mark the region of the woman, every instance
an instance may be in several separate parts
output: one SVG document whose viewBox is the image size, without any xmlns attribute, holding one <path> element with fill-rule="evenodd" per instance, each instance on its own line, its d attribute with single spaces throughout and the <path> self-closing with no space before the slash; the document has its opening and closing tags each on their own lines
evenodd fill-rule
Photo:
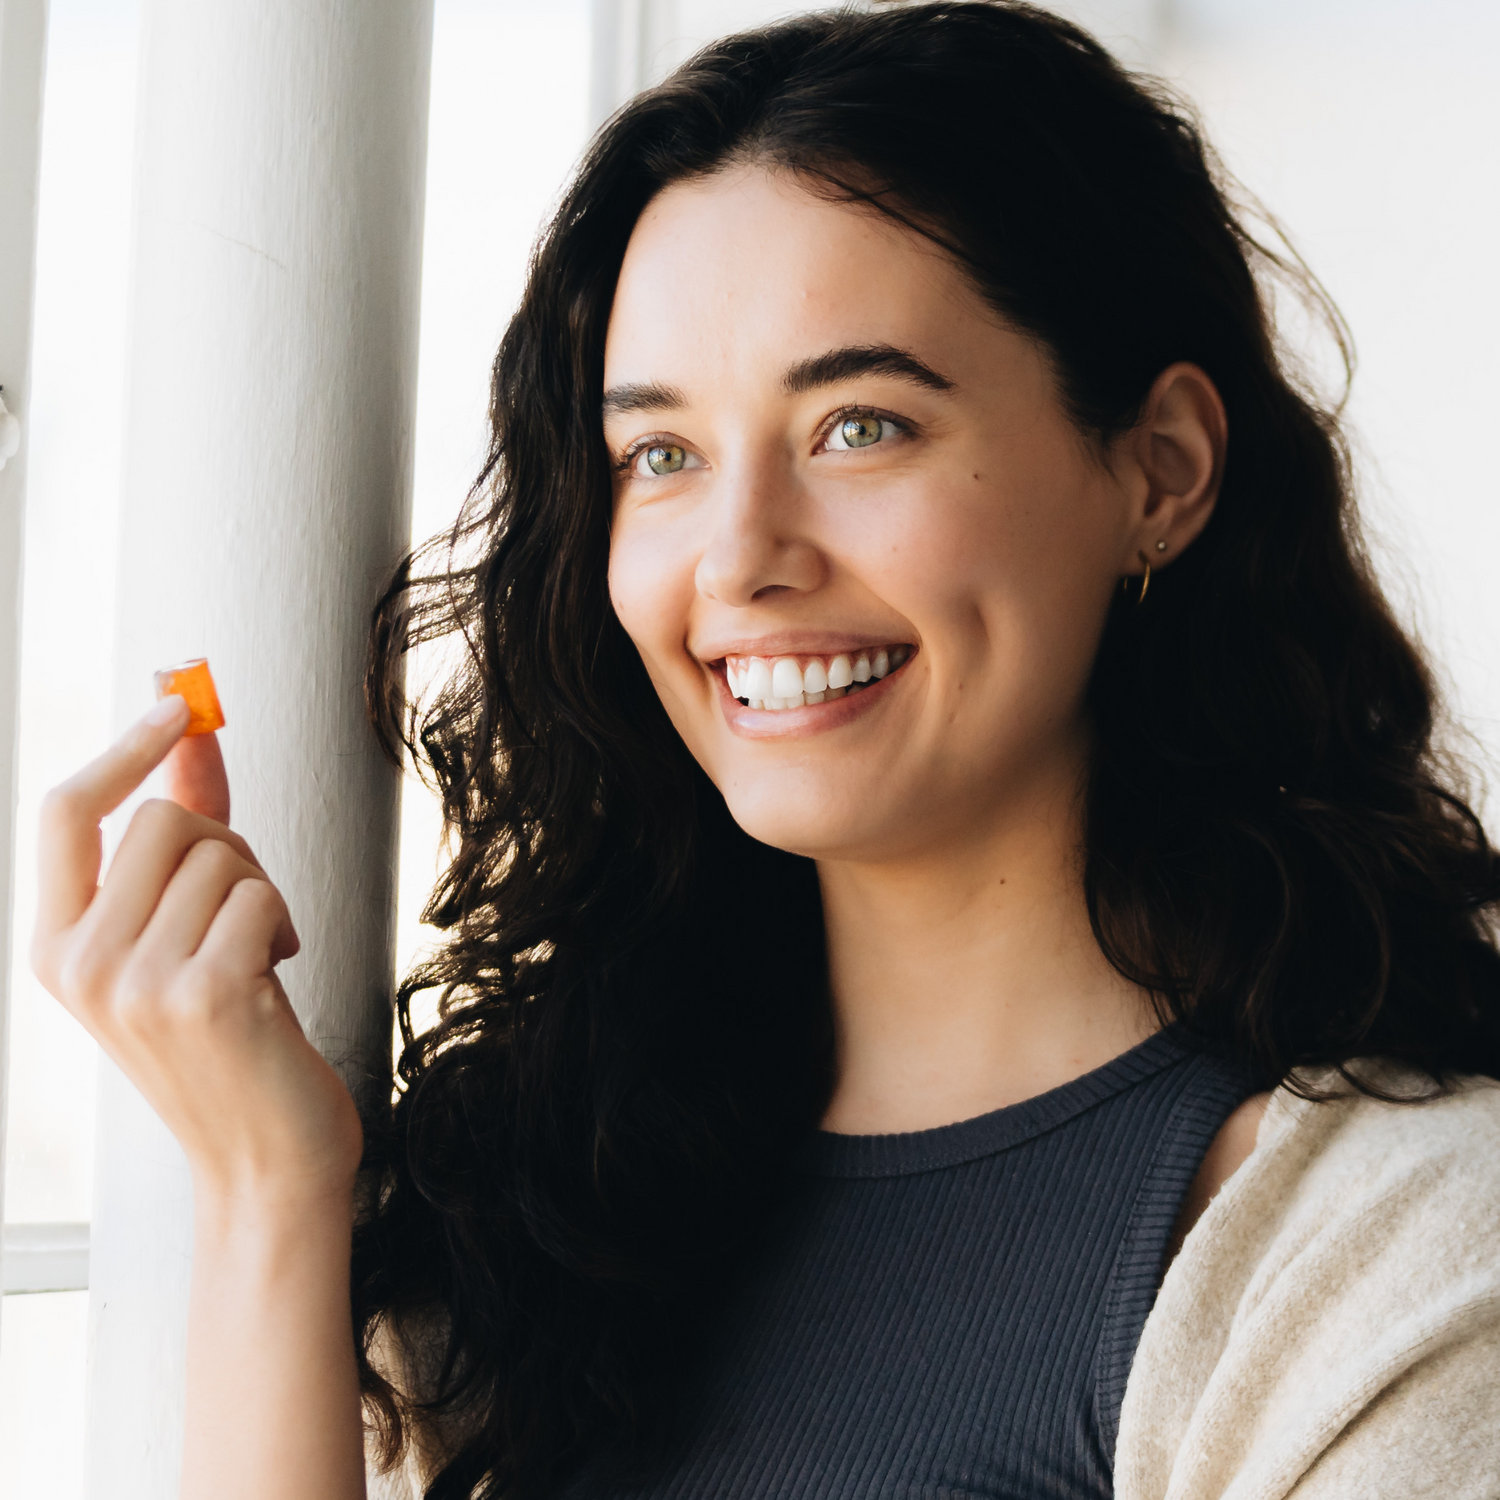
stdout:
<svg viewBox="0 0 1500 1500">
<path fill-rule="evenodd" d="M 457 848 L 429 909 L 448 945 L 402 989 L 400 1094 L 365 1121 L 350 1335 L 350 1244 L 362 1134 L 350 1100 L 297 1030 L 273 972 L 296 943 L 281 899 L 232 832 L 212 750 L 173 750 L 178 802 L 144 807 L 97 895 L 97 818 L 169 752 L 184 719 L 173 699 L 51 800 L 37 968 L 144 1090 L 188 1149 L 198 1194 L 186 1495 L 360 1495 L 360 1388 L 402 1492 L 435 1496 L 1312 1496 L 1500 1493 L 1493 1362 L 1499 1350 L 1500 968 L 1487 920 L 1500 885 L 1486 836 L 1434 760 L 1432 684 L 1363 559 L 1337 422 L 1280 365 L 1256 275 L 1291 274 L 1233 216 L 1192 123 L 1068 24 L 990 0 L 804 19 L 716 44 L 605 127 L 544 237 L 495 367 L 493 449 L 473 502 L 435 573 L 402 572 L 378 610 L 371 684 L 377 727 L 427 760 Z M 460 631 L 468 651 L 426 705 L 402 703 L 403 650 Z M 435 986 L 441 1022 L 414 1036 L 408 1002 Z"/>
</svg>

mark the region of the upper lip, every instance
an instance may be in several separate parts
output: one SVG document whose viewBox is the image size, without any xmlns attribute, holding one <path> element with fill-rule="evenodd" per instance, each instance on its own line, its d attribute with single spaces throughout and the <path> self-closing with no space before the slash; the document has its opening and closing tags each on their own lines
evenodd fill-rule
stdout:
<svg viewBox="0 0 1500 1500">
<path fill-rule="evenodd" d="M 915 644 L 900 635 L 855 634 L 837 631 L 785 631 L 752 638 L 711 640 L 691 645 L 689 650 L 701 663 L 710 664 L 731 656 L 771 658 L 793 656 L 821 657 L 870 651 L 899 644 Z"/>
</svg>

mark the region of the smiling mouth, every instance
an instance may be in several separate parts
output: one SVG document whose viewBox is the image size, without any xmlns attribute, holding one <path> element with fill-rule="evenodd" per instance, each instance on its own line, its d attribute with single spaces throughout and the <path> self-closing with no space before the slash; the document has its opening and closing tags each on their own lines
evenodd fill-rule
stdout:
<svg viewBox="0 0 1500 1500">
<path fill-rule="evenodd" d="M 869 650 L 825 656 L 724 657 L 725 674 L 731 695 L 749 708 L 776 711 L 835 700 L 859 691 L 891 674 L 909 660 L 913 647 L 902 642 Z"/>
</svg>

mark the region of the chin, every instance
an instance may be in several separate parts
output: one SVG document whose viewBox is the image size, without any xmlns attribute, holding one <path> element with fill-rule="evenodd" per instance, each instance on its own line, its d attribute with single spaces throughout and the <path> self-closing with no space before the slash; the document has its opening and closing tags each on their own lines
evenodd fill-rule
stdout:
<svg viewBox="0 0 1500 1500">
<path fill-rule="evenodd" d="M 815 859 L 845 857 L 881 844 L 881 831 L 865 811 L 810 788 L 789 789 L 783 786 L 736 790 L 726 793 L 726 802 L 733 820 L 752 838 L 786 852 Z"/>
</svg>

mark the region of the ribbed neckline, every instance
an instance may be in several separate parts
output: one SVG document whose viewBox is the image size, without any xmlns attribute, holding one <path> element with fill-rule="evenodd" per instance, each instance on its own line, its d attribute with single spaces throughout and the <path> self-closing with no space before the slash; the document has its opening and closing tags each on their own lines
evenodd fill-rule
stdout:
<svg viewBox="0 0 1500 1500">
<path fill-rule="evenodd" d="M 800 1169 L 812 1176 L 855 1179 L 905 1176 L 952 1167 L 1000 1153 L 1054 1129 L 1178 1062 L 1191 1051 L 1176 1025 L 1168 1027 L 1096 1069 L 1043 1094 L 965 1121 L 921 1131 L 870 1135 L 844 1135 L 820 1130 L 807 1142 L 799 1161 Z"/>
</svg>

